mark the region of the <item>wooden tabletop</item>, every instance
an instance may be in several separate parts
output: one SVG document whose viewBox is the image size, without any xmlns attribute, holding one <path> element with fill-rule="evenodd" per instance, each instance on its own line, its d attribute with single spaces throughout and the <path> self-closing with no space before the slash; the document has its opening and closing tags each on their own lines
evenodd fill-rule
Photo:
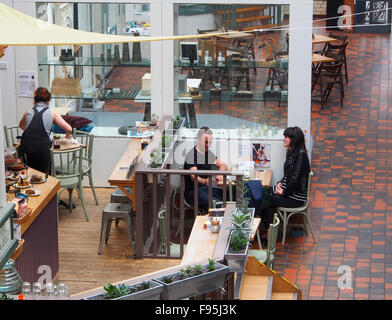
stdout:
<svg viewBox="0 0 392 320">
<path fill-rule="evenodd" d="M 320 54 L 317 54 L 313 53 L 312 56 L 312 63 L 316 63 L 331 62 L 335 61 L 335 59 L 330 57 L 325 56 Z M 288 58 L 288 55 L 280 55 L 279 58 Z"/>
<path fill-rule="evenodd" d="M 334 58 L 325 56 L 324 55 L 316 54 L 313 53 L 312 56 L 312 63 L 321 63 L 337 61 Z"/>
<path fill-rule="evenodd" d="M 255 169 L 253 172 L 252 177 L 249 178 L 252 180 L 260 180 L 262 185 L 263 186 L 267 186 L 267 187 L 271 185 L 273 171 L 271 170 L 265 170 L 261 169 L 262 171 L 257 170 L 259 169 Z M 217 184 L 218 188 L 219 187 L 223 186 L 223 181 L 218 181 Z M 227 179 L 226 181 L 229 183 L 229 182 Z M 235 179 L 234 182 L 235 184 Z"/>
<path fill-rule="evenodd" d="M 60 148 L 56 149 L 53 150 L 55 151 L 63 151 L 75 149 L 81 146 L 80 145 L 79 143 L 72 143 L 71 144 L 70 139 L 62 138 L 58 139 L 55 139 L 54 142 L 60 144 Z"/>
<path fill-rule="evenodd" d="M 324 35 L 318 34 L 314 34 L 313 33 L 314 37 L 312 40 L 312 44 L 318 44 L 327 43 L 336 42 L 340 40 Z"/>
<path fill-rule="evenodd" d="M 180 264 L 189 264 L 194 262 L 200 260 L 208 259 L 213 257 L 216 245 L 218 239 L 219 233 L 214 233 L 210 230 L 205 227 L 205 223 L 208 216 L 197 216 L 194 223 L 183 257 Z M 251 240 L 253 240 L 261 220 L 260 218 L 255 218 L 253 222 L 252 233 Z"/>
<path fill-rule="evenodd" d="M 115 186 L 133 186 L 135 182 L 135 176 L 134 172 L 131 176 L 127 177 L 129 167 L 133 160 L 142 152 L 141 145 L 141 139 L 136 139 L 131 139 L 127 147 L 119 161 L 117 163 L 108 180 L 109 184 Z"/>
<path fill-rule="evenodd" d="M 220 35 L 216 35 L 215 37 L 228 40 L 239 38 L 244 38 L 251 37 L 255 36 L 251 33 L 253 32 L 247 32 L 232 30 L 228 30 L 226 31 L 231 33 L 230 34 Z M 203 34 L 215 34 L 221 31 L 211 31 L 210 32 L 206 32 Z"/>
</svg>

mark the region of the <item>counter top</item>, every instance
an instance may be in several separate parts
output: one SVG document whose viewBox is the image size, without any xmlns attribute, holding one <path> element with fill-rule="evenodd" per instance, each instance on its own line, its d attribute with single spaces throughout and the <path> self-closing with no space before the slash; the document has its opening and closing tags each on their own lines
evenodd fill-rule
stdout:
<svg viewBox="0 0 392 320">
<path fill-rule="evenodd" d="M 51 176 L 48 176 L 47 182 L 38 184 L 33 184 L 32 188 L 39 191 L 40 191 L 40 195 L 33 197 L 29 197 L 28 203 L 28 207 L 32 209 L 30 217 L 21 224 L 21 235 L 25 232 L 39 215 L 41 212 L 47 205 L 52 198 L 56 195 L 60 188 L 60 182 L 58 179 Z M 35 174 L 39 175 L 44 177 L 44 174 L 34 169 L 30 168 L 28 170 L 28 174 L 30 177 Z M 31 189 L 31 188 L 23 189 L 24 190 Z"/>
</svg>

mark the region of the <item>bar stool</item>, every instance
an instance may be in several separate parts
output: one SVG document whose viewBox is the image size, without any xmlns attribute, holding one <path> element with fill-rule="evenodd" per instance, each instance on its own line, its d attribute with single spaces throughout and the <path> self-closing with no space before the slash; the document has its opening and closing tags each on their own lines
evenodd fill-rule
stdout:
<svg viewBox="0 0 392 320">
<path fill-rule="evenodd" d="M 120 188 L 116 188 L 115 191 L 112 192 L 110 202 L 113 203 L 128 203 L 128 205 L 131 201 L 128 197 Z M 116 226 L 117 228 L 120 219 L 118 217 L 115 221 Z M 131 193 L 132 193 L 132 188 L 126 188 L 127 191 Z"/>
<path fill-rule="evenodd" d="M 103 244 L 104 240 L 106 245 L 107 244 L 109 237 L 111 226 L 112 221 L 116 219 L 124 219 L 127 223 L 128 234 L 131 240 L 131 243 L 133 247 L 134 252 L 136 252 L 135 242 L 135 238 L 133 220 L 133 209 L 132 204 L 126 203 L 108 203 L 105 207 L 102 213 L 101 231 L 100 238 L 98 253 L 100 255 L 102 251 Z"/>
</svg>

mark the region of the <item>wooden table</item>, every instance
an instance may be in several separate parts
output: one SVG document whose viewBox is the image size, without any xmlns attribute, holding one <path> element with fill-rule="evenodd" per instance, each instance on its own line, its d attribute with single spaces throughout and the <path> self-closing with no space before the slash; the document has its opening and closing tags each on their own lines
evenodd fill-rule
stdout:
<svg viewBox="0 0 392 320">
<path fill-rule="evenodd" d="M 133 206 L 133 210 L 136 211 L 136 181 L 134 172 L 128 177 L 128 171 L 130 166 L 132 162 L 138 155 L 142 153 L 141 144 L 141 139 L 136 138 L 131 140 L 128 146 L 109 177 L 108 182 L 111 186 L 117 186 L 123 192 L 125 193 L 132 202 Z M 126 189 L 127 188 L 132 188 L 132 194 Z"/>
<path fill-rule="evenodd" d="M 312 56 L 312 61 L 313 65 L 315 62 L 316 64 L 321 63 L 337 61 L 334 58 L 325 56 L 323 55 L 313 53 Z"/>
<path fill-rule="evenodd" d="M 213 258 L 216 245 L 218 239 L 219 233 L 214 233 L 210 230 L 204 227 L 207 216 L 197 216 L 194 223 L 190 236 L 188 240 L 184 254 L 180 264 L 189 264 L 195 261 Z M 255 236 L 258 227 L 261 221 L 261 218 L 254 218 L 252 229 L 251 241 Z M 222 222 L 221 226 L 221 230 L 224 232 L 223 228 L 224 224 Z M 231 219 L 227 218 L 228 219 L 230 224 Z"/>
<path fill-rule="evenodd" d="M 324 35 L 318 34 L 314 34 L 313 33 L 314 37 L 312 40 L 312 44 L 323 44 L 327 43 L 336 42 L 340 40 Z"/>
<path fill-rule="evenodd" d="M 273 171 L 271 170 L 264 170 L 260 171 L 256 169 L 253 172 L 251 179 L 254 180 L 260 180 L 263 187 L 264 186 L 270 186 L 271 184 Z M 223 185 L 223 181 L 219 181 L 218 183 L 217 181 L 217 186 L 222 187 Z M 228 179 L 227 181 L 226 179 L 227 183 L 229 183 Z"/>
<path fill-rule="evenodd" d="M 320 54 L 313 53 L 312 56 L 312 61 L 313 65 L 314 63 L 318 64 L 317 63 L 331 62 L 335 61 L 335 59 L 330 57 L 325 56 Z M 281 58 L 288 58 L 288 55 L 282 55 L 278 57 Z"/>
<path fill-rule="evenodd" d="M 54 141 L 59 144 L 60 144 L 60 148 L 56 149 L 52 149 L 55 151 L 63 151 L 75 149 L 81 146 L 80 145 L 79 143 L 72 143 L 71 144 L 70 139 L 62 138 L 59 139 L 55 139 Z M 84 146 L 83 146 L 84 148 L 86 147 Z"/>
</svg>

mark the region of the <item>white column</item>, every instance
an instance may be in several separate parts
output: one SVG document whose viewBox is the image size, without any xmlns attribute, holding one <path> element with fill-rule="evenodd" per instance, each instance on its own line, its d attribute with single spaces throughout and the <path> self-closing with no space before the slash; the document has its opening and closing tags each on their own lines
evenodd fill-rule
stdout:
<svg viewBox="0 0 392 320">
<path fill-rule="evenodd" d="M 0 168 L 5 168 L 4 159 L 4 134 L 3 125 L 4 127 L 3 118 L 2 100 L 1 91 L 2 85 L 1 80 L 1 76 L 0 79 L 0 150 L 2 150 L 3 151 L 1 156 L 0 157 Z M 5 171 L 2 169 L 0 171 L 0 207 L 4 206 L 6 202 L 5 183 Z"/>
<path fill-rule="evenodd" d="M 312 31 L 313 9 L 313 0 L 298 0 L 290 5 L 289 62 L 289 80 L 288 103 L 288 126 L 298 126 L 304 131 L 307 142 L 309 142 L 311 134 L 310 130 L 311 126 L 311 83 L 312 49 Z"/>
<path fill-rule="evenodd" d="M 162 80 L 162 41 L 152 41 L 151 44 L 151 114 L 157 114 L 160 119 L 162 118 L 162 97 L 163 93 Z M 161 15 L 162 5 L 160 2 L 153 2 L 150 4 L 151 30 L 151 36 L 161 36 L 162 13 Z"/>
<path fill-rule="evenodd" d="M 161 68 L 162 76 L 162 115 L 173 115 L 174 111 L 173 109 L 174 99 L 174 44 L 174 40 L 166 40 L 162 42 Z M 162 35 L 169 36 L 174 34 L 173 27 L 174 29 L 173 14 L 173 3 L 163 1 L 162 6 Z"/>
</svg>

